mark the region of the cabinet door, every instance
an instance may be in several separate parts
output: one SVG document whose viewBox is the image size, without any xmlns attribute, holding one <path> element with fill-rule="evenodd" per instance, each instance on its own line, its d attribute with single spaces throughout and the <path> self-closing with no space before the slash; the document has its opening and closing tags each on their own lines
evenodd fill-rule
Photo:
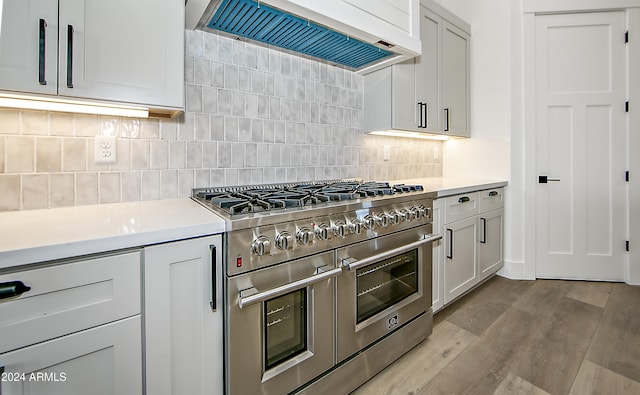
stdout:
<svg viewBox="0 0 640 395">
<path fill-rule="evenodd" d="M 444 267 L 445 289 L 444 304 L 448 303 L 468 290 L 478 282 L 478 276 L 476 260 L 476 246 L 478 222 L 477 217 L 469 218 L 445 225 L 445 263 Z"/>
<path fill-rule="evenodd" d="M 396 129 L 418 131 L 419 116 L 418 107 L 418 102 L 416 99 L 416 88 L 417 90 L 415 75 L 416 70 L 415 59 L 412 59 L 392 66 L 392 127 Z"/>
<path fill-rule="evenodd" d="M 426 119 L 422 121 L 426 130 L 439 133 L 442 129 L 441 122 L 440 85 L 440 65 L 441 49 L 440 42 L 442 19 L 436 14 L 421 6 L 420 23 L 420 28 L 422 47 L 422 55 L 416 58 L 416 93 L 417 101 L 426 104 Z"/>
<path fill-rule="evenodd" d="M 443 131 L 452 135 L 470 137 L 469 120 L 469 94 L 470 38 L 468 34 L 444 20 L 443 24 L 442 49 L 442 59 L 443 81 L 442 91 L 443 119 Z"/>
<path fill-rule="evenodd" d="M 159 245 L 145 248 L 144 275 L 146 366 L 147 394 L 223 394 L 223 378 L 222 287 L 221 236 L 207 237 Z"/>
<path fill-rule="evenodd" d="M 59 94 L 66 96 L 139 103 L 160 106 L 183 107 L 183 71 L 184 3 L 179 0 L 108 0 L 60 0 L 60 28 L 59 59 L 60 81 Z"/>
<path fill-rule="evenodd" d="M 0 89 L 4 90 L 36 93 L 57 94 L 57 68 L 58 24 L 57 0 L 6 0 L 0 3 Z"/>
<path fill-rule="evenodd" d="M 478 221 L 479 231 L 478 263 L 480 280 L 484 279 L 499 270 L 503 265 L 503 225 L 504 209 L 499 209 L 480 214 Z"/>
<path fill-rule="evenodd" d="M 141 321 L 139 315 L 130 318 L 76 333 L 0 355 L 0 366 L 4 368 L 5 375 L 0 383 L 0 393 L 5 395 L 50 394 L 81 395 L 91 394 L 98 395 L 142 394 Z"/>
</svg>

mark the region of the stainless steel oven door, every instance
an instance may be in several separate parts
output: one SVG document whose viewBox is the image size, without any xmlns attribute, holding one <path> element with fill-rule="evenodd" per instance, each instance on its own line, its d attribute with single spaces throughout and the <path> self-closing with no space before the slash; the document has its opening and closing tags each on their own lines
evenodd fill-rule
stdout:
<svg viewBox="0 0 640 395">
<path fill-rule="evenodd" d="M 225 330 L 226 343 L 225 356 L 227 394 L 283 394 L 291 391 L 332 367 L 334 363 L 334 278 L 342 273 L 342 269 L 335 265 L 333 252 L 328 252 L 228 278 L 227 289 L 227 322 Z"/>
<path fill-rule="evenodd" d="M 427 225 L 372 239 L 337 250 L 337 260 L 345 267 L 345 273 L 337 279 L 337 357 L 340 362 L 372 343 L 399 328 L 413 319 L 423 314 L 431 314 L 432 288 L 432 242 L 440 239 L 441 235 L 431 236 L 432 224 Z M 431 328 L 424 328 L 429 333 Z"/>
</svg>

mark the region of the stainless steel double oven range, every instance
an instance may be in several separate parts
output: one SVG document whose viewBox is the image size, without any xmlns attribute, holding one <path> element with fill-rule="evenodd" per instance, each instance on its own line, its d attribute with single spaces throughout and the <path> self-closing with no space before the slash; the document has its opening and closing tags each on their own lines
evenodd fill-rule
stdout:
<svg viewBox="0 0 640 395">
<path fill-rule="evenodd" d="M 224 258 L 226 308 L 225 313 L 225 386 L 227 394 L 348 393 L 427 337 L 432 332 L 431 290 L 432 272 L 431 243 L 442 236 L 432 234 L 432 195 L 418 185 L 393 185 L 355 180 L 340 180 L 292 184 L 196 189 L 192 192 L 194 199 L 224 217 L 227 222 Z"/>
</svg>

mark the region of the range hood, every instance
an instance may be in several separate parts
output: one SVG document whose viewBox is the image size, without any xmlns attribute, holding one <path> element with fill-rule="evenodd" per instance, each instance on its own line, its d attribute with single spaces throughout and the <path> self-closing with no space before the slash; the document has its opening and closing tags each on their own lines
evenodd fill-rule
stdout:
<svg viewBox="0 0 640 395">
<path fill-rule="evenodd" d="M 383 66 L 415 56 L 415 53 L 394 46 L 377 37 L 344 26 L 336 22 L 347 34 L 332 26 L 332 20 L 289 2 L 276 0 L 266 2 L 259 0 L 186 0 L 186 28 L 215 32 L 221 32 L 232 37 L 237 37 L 278 47 L 356 71 L 370 70 L 377 65 Z M 284 11 L 271 3 L 295 9 L 296 14 L 290 11 Z M 323 20 L 316 22 L 308 16 Z"/>
</svg>

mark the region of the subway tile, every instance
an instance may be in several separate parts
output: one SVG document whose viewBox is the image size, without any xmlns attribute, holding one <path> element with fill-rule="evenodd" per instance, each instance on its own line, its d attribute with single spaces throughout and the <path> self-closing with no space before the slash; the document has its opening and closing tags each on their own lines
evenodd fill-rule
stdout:
<svg viewBox="0 0 640 395">
<path fill-rule="evenodd" d="M 169 147 L 169 169 L 181 169 L 186 167 L 186 141 L 171 141 Z"/>
<path fill-rule="evenodd" d="M 301 77 L 306 80 L 308 80 L 311 78 L 310 75 L 310 60 L 302 58 L 301 59 Z"/>
<path fill-rule="evenodd" d="M 238 116 L 245 116 L 245 112 L 246 102 L 245 93 L 238 91 L 234 91 L 232 97 L 233 95 L 232 108 L 232 114 Z"/>
<path fill-rule="evenodd" d="M 196 85 L 186 85 L 186 111 L 193 112 L 203 112 L 202 99 L 202 86 Z"/>
<path fill-rule="evenodd" d="M 209 114 L 217 114 L 218 110 L 218 89 L 213 87 L 202 87 L 202 94 L 203 98 L 202 103 L 202 111 Z"/>
<path fill-rule="evenodd" d="M 295 126 L 296 126 L 294 122 L 287 122 L 285 126 L 285 141 L 283 141 L 287 144 L 293 144 L 296 142 L 296 138 L 295 134 L 296 130 Z"/>
<path fill-rule="evenodd" d="M 98 202 L 99 192 L 98 173 L 91 172 L 89 173 L 77 173 L 75 183 L 75 205 L 84 205 L 97 204 Z"/>
<path fill-rule="evenodd" d="M 274 76 L 274 95 L 278 97 L 282 97 L 282 98 L 286 97 L 286 83 L 285 76 L 276 74 Z"/>
<path fill-rule="evenodd" d="M 257 144 L 257 166 L 262 168 L 263 167 L 269 166 L 270 160 L 269 144 L 263 144 L 265 143 L 261 144 Z"/>
<path fill-rule="evenodd" d="M 254 118 L 258 117 L 258 98 L 257 94 L 247 93 L 245 96 L 246 101 L 245 106 L 246 104 L 246 109 L 245 114 L 247 117 Z"/>
<path fill-rule="evenodd" d="M 115 203 L 121 201 L 120 186 L 120 178 L 121 174 L 118 172 L 103 172 L 99 174 L 99 201 L 101 204 L 108 203 Z"/>
<path fill-rule="evenodd" d="M 213 187 L 223 186 L 225 181 L 224 176 L 224 169 L 212 169 L 210 173 L 210 181 L 209 185 Z"/>
<path fill-rule="evenodd" d="M 283 53 L 280 58 L 281 64 L 281 68 L 280 73 L 284 75 L 291 75 L 292 73 L 292 57 L 291 55 L 287 53 Z"/>
<path fill-rule="evenodd" d="M 203 160 L 203 168 L 210 169 L 216 168 L 218 165 L 217 156 L 218 158 L 218 143 L 214 142 L 203 142 L 203 155 L 202 153 Z"/>
<path fill-rule="evenodd" d="M 22 193 L 21 192 L 22 200 L 21 208 L 25 210 L 48 208 L 49 184 L 49 177 L 47 174 L 33 175 L 21 175 Z"/>
<path fill-rule="evenodd" d="M 185 50 L 186 54 L 201 57 L 203 53 L 204 44 L 203 33 L 202 31 L 187 29 L 189 30 L 185 30 L 185 42 L 186 40 Z"/>
<path fill-rule="evenodd" d="M 122 202 L 129 202 L 140 201 L 142 197 L 142 185 L 141 172 L 123 172 L 121 176 L 121 184 Z"/>
<path fill-rule="evenodd" d="M 245 167 L 245 144 L 241 143 L 231 143 L 231 167 L 236 168 L 241 168 Z"/>
<path fill-rule="evenodd" d="M 218 34 L 204 34 L 203 47 L 203 58 L 210 60 L 214 60 L 218 59 L 218 45 L 219 47 L 218 38 Z"/>
<path fill-rule="evenodd" d="M 275 138 L 274 139 L 276 143 L 285 143 L 286 141 L 286 123 L 283 121 L 275 121 L 274 126 L 274 134 Z"/>
<path fill-rule="evenodd" d="M 150 143 L 150 169 L 154 170 L 167 169 L 169 161 L 169 141 L 161 141 L 163 140 L 153 141 L 153 139 Z"/>
<path fill-rule="evenodd" d="M 239 132 L 238 117 L 226 116 L 224 118 L 224 141 L 238 141 L 238 134 Z"/>
<path fill-rule="evenodd" d="M 203 86 L 210 86 L 211 64 L 210 60 L 201 58 L 195 58 L 194 61 L 194 73 L 193 84 Z"/>
<path fill-rule="evenodd" d="M 5 139 L 6 162 L 5 171 L 7 173 L 29 173 L 34 171 L 35 152 L 34 141 L 35 141 L 33 137 L 13 136 L 6 136 Z"/>
<path fill-rule="evenodd" d="M 110 169 L 113 170 L 126 171 L 130 170 L 131 152 L 131 142 L 136 140 L 122 139 L 116 139 L 116 162 L 111 165 Z"/>
<path fill-rule="evenodd" d="M 275 97 L 270 97 L 269 100 L 269 108 L 270 118 L 273 119 L 280 119 L 281 108 L 280 99 L 281 98 Z"/>
<path fill-rule="evenodd" d="M 251 73 L 251 69 L 244 67 L 240 67 L 239 70 L 239 88 L 241 91 L 250 92 L 252 89 Z"/>
<path fill-rule="evenodd" d="M 280 166 L 281 152 L 281 145 L 275 144 L 270 144 L 269 147 L 269 166 L 272 167 Z"/>
<path fill-rule="evenodd" d="M 265 79 L 264 72 L 259 70 L 251 70 L 251 90 L 253 93 L 260 94 L 264 94 L 265 88 L 264 89 L 265 83 Z"/>
<path fill-rule="evenodd" d="M 193 170 L 179 170 L 177 176 L 177 197 L 187 197 L 191 196 L 191 191 L 194 187 L 194 183 L 195 171 Z"/>
<path fill-rule="evenodd" d="M 195 140 L 195 127 L 194 120 L 196 114 L 187 112 L 188 113 L 181 114 L 178 119 L 177 126 L 178 127 L 177 140 Z"/>
<path fill-rule="evenodd" d="M 225 64 L 224 67 L 224 85 L 225 89 L 234 90 L 234 91 L 239 89 L 239 70 L 237 65 Z"/>
<path fill-rule="evenodd" d="M 238 40 L 233 40 L 232 46 L 233 56 L 233 63 L 240 66 L 244 66 L 246 63 L 246 59 L 245 42 Z"/>
<path fill-rule="evenodd" d="M 270 96 L 274 96 L 275 94 L 275 75 L 271 73 L 265 73 L 264 82 L 264 94 Z"/>
<path fill-rule="evenodd" d="M 150 140 L 131 140 L 131 170 L 145 170 L 149 169 L 150 163 Z"/>
<path fill-rule="evenodd" d="M 263 182 L 266 183 L 274 183 L 275 181 L 275 168 L 271 167 L 272 168 L 264 168 L 263 171 Z"/>
<path fill-rule="evenodd" d="M 36 140 L 36 172 L 61 172 L 61 139 L 57 138 L 39 137 Z"/>
<path fill-rule="evenodd" d="M 187 142 L 187 168 L 191 169 L 202 168 L 203 164 L 203 143 L 199 141 L 195 142 Z"/>
<path fill-rule="evenodd" d="M 160 121 L 157 119 L 144 119 L 141 123 L 140 138 L 145 139 L 156 139 L 160 138 Z"/>
<path fill-rule="evenodd" d="M 210 133 L 212 141 L 224 141 L 224 117 L 219 115 L 211 115 L 210 118 Z"/>
<path fill-rule="evenodd" d="M 0 196 L 0 211 L 11 211 L 20 209 L 20 201 L 21 193 L 20 188 L 21 184 L 19 175 L 0 175 L 0 188 L 3 192 Z"/>
<path fill-rule="evenodd" d="M 160 120 L 160 138 L 163 140 L 177 140 L 178 126 L 177 122 L 174 118 L 169 120 Z"/>
<path fill-rule="evenodd" d="M 210 141 L 210 118 L 208 114 L 195 114 L 194 120 L 195 138 L 196 141 Z"/>
<path fill-rule="evenodd" d="M 230 186 L 234 186 L 239 185 L 238 170 L 239 169 L 225 169 L 224 172 L 224 177 L 225 183 L 224 185 Z"/>
<path fill-rule="evenodd" d="M 269 69 L 269 49 L 265 47 L 261 46 L 257 46 L 257 58 L 256 65 L 259 70 L 264 71 L 268 71 Z"/>
<path fill-rule="evenodd" d="M 218 59 L 223 62 L 230 63 L 233 61 L 233 54 L 232 45 L 233 41 L 229 38 L 222 36 L 218 36 L 219 43 L 218 52 Z"/>
<path fill-rule="evenodd" d="M 263 169 L 259 168 L 255 169 L 251 169 L 251 184 L 255 185 L 264 183 L 263 182 Z"/>
<path fill-rule="evenodd" d="M 5 134 L 20 134 L 20 110 L 8 109 L 0 109 L 0 133 Z"/>
<path fill-rule="evenodd" d="M 244 145 L 244 159 L 245 157 L 244 167 L 256 167 L 257 165 L 257 144 L 255 143 L 248 143 Z"/>
<path fill-rule="evenodd" d="M 53 136 L 74 136 L 74 115 L 67 113 L 59 113 L 51 112 L 49 117 L 50 127 L 50 134 Z"/>
<path fill-rule="evenodd" d="M 269 71 L 275 74 L 280 74 L 281 72 L 281 59 L 280 52 L 274 49 L 270 49 L 269 52 Z"/>
<path fill-rule="evenodd" d="M 270 119 L 265 119 L 264 122 L 263 134 L 263 138 L 264 142 L 268 143 L 272 143 L 275 142 L 275 121 L 274 121 Z"/>
<path fill-rule="evenodd" d="M 195 175 L 194 188 L 205 188 L 210 186 L 210 170 L 206 169 L 198 169 L 200 170 L 195 170 Z M 191 194 L 188 195 L 191 196 Z"/>
<path fill-rule="evenodd" d="M 238 118 L 238 141 L 245 142 L 252 141 L 251 119 L 247 118 Z"/>
<path fill-rule="evenodd" d="M 217 167 L 222 168 L 230 168 L 232 161 L 232 156 L 231 147 L 232 143 L 225 142 L 223 143 L 217 143 Z"/>
<path fill-rule="evenodd" d="M 150 200 L 155 200 L 160 199 L 160 171 L 143 171 L 141 175 L 141 197 L 143 201 Z"/>
<path fill-rule="evenodd" d="M 167 199 L 176 198 L 178 195 L 178 170 L 165 170 L 160 172 L 160 199 Z"/>
<path fill-rule="evenodd" d="M 252 44 L 247 43 L 245 47 L 245 66 L 252 69 L 256 69 L 257 67 L 257 46 Z"/>
<path fill-rule="evenodd" d="M 286 169 L 287 168 L 282 168 L 278 167 L 279 168 L 275 168 L 275 182 L 280 183 L 286 182 L 287 181 L 286 174 L 287 176 Z"/>
<path fill-rule="evenodd" d="M 212 61 L 210 66 L 211 70 L 210 82 L 211 86 L 222 88 L 224 87 L 224 64 L 216 61 Z"/>
<path fill-rule="evenodd" d="M 49 131 L 50 129 L 48 112 L 42 111 L 32 111 L 22 110 L 21 134 L 26 135 L 37 135 L 44 136 L 49 135 Z"/>
<path fill-rule="evenodd" d="M 270 118 L 269 98 L 268 96 L 262 95 L 258 95 L 258 117 L 261 118 Z"/>
<path fill-rule="evenodd" d="M 238 184 L 241 185 L 250 185 L 252 182 L 252 174 L 251 169 L 239 169 L 238 172 Z"/>
<path fill-rule="evenodd" d="M 291 75 L 297 78 L 300 78 L 302 74 L 301 69 L 301 59 L 303 59 L 296 55 L 292 55 L 291 60 Z"/>
<path fill-rule="evenodd" d="M 218 89 L 218 114 L 223 115 L 231 115 L 232 111 L 232 91 L 225 89 Z"/>
<path fill-rule="evenodd" d="M 262 142 L 263 140 L 264 121 L 260 119 L 252 119 L 251 122 L 251 141 L 256 142 Z"/>
<path fill-rule="evenodd" d="M 59 173 L 57 174 L 51 174 L 49 177 L 50 182 L 49 201 L 50 202 L 49 206 L 53 208 L 60 207 L 68 207 L 73 206 L 75 202 L 74 193 L 75 178 L 74 174 Z"/>
</svg>

